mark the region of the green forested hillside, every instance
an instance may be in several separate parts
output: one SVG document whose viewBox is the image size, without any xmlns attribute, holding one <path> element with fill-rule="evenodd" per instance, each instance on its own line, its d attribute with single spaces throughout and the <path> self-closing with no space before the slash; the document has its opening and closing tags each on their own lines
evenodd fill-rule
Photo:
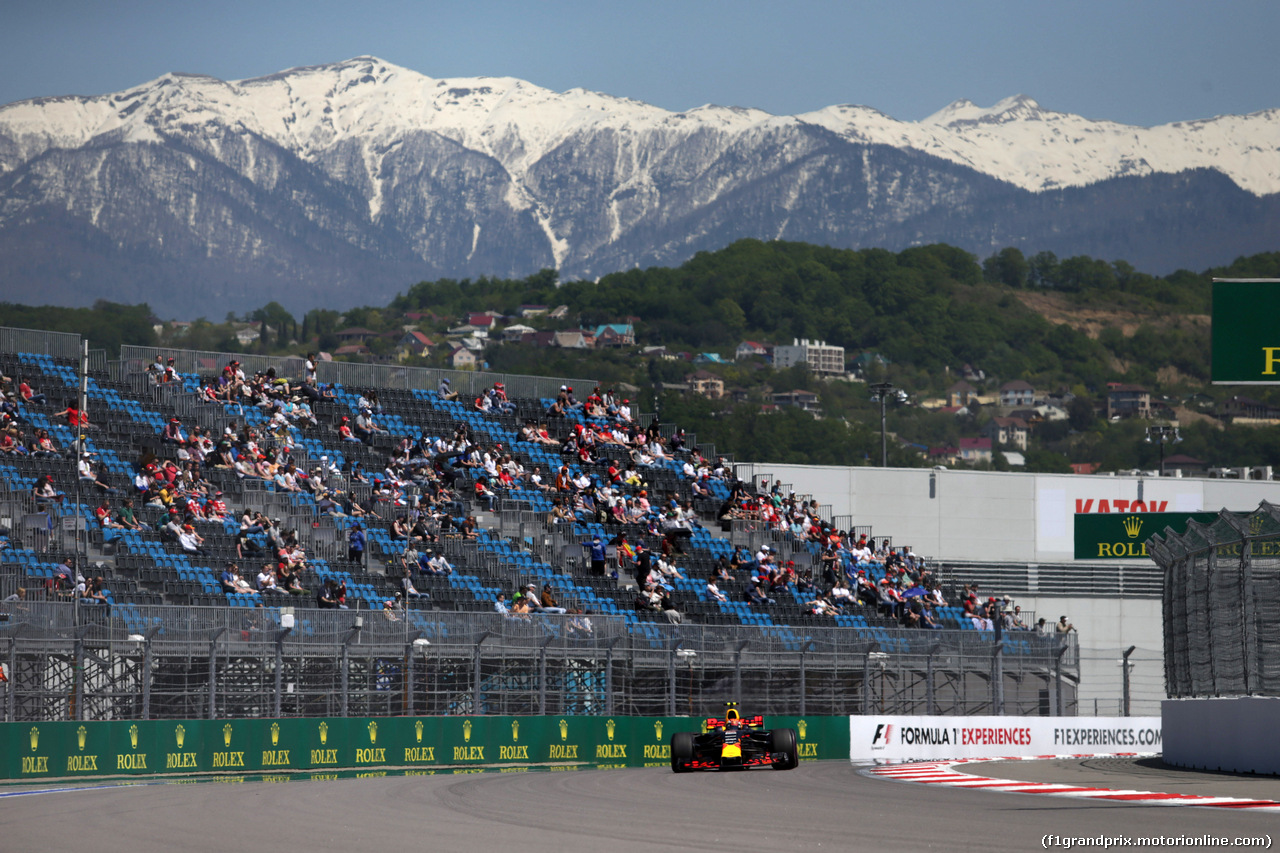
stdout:
<svg viewBox="0 0 1280 853">
<path fill-rule="evenodd" d="M 1212 413 L 1214 403 L 1242 391 L 1208 384 L 1210 282 L 1213 277 L 1280 277 L 1280 252 L 1251 256 L 1219 269 L 1152 277 L 1123 262 L 1002 250 L 983 260 L 944 244 L 893 252 L 877 249 L 843 250 L 807 244 L 742 240 L 716 252 L 701 253 L 677 268 L 654 268 L 607 275 L 597 282 L 559 282 L 553 269 L 522 279 L 441 280 L 416 284 L 386 306 L 366 306 L 339 315 L 320 306 L 296 320 L 274 302 L 241 319 L 264 324 L 259 349 L 274 352 L 336 347 L 338 329 L 354 325 L 389 334 L 369 342 L 375 354 L 388 353 L 409 312 L 427 316 L 416 325 L 437 341 L 468 312 L 491 310 L 513 317 L 521 305 L 567 306 L 564 318 L 520 320 L 543 330 L 633 322 L 638 347 L 620 351 L 578 351 L 519 344 L 492 344 L 484 355 L 492 370 L 599 377 L 602 382 L 640 385 L 642 412 L 654 409 L 742 459 L 856 464 L 879 457 L 879 413 L 863 383 L 819 380 L 802 369 L 777 371 L 757 360 L 732 363 L 734 349 L 743 339 L 780 345 L 802 337 L 844 347 L 850 364 L 867 364 L 866 379 L 888 380 L 912 394 L 910 403 L 889 411 L 889 426 L 909 447 L 895 443 L 890 457 L 898 464 L 925 464 L 917 450 L 976 435 L 992 412 L 978 407 L 968 418 L 926 410 L 918 403 L 942 395 L 966 367 L 983 374 L 978 390 L 991 394 L 1005 381 L 1023 378 L 1041 391 L 1075 395 L 1070 421 L 1037 426 L 1027 462 L 1035 470 L 1066 470 L 1070 462 L 1098 462 L 1105 468 L 1152 467 L 1156 451 L 1142 442 L 1142 424 L 1110 423 L 1095 416 L 1109 382 L 1141 383 L 1170 409 Z M 88 319 L 67 310 L 0 306 L 5 325 L 86 329 L 98 345 L 151 341 L 145 308 L 104 305 Z M 1208 418 L 1184 430 L 1187 441 L 1178 449 L 1216 465 L 1280 464 L 1280 430 L 1227 428 Z M 739 402 L 653 394 L 655 382 L 677 383 L 696 368 L 719 374 Z M 820 421 L 795 410 L 765 413 L 770 393 L 798 389 L 818 392 L 824 416 Z M 165 339 L 176 346 L 210 346 L 230 340 L 231 324 L 202 321 L 182 337 Z M 659 346 L 686 358 L 640 357 L 641 348 Z M 693 354 L 715 353 L 730 363 L 690 363 Z M 1280 403 L 1280 394 L 1251 387 L 1248 396 Z M 418 363 L 443 364 L 444 346 Z"/>
</svg>

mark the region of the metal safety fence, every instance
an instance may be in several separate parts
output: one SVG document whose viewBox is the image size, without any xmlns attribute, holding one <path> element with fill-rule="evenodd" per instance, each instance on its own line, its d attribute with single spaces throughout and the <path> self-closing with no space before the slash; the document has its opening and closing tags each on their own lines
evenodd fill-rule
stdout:
<svg viewBox="0 0 1280 853">
<path fill-rule="evenodd" d="M 584 393 L 598 383 L 593 380 L 407 366 L 401 364 L 318 361 L 317 380 L 323 383 L 336 383 L 348 388 L 390 390 L 438 390 L 442 379 L 449 379 L 452 388 L 466 399 L 497 383 L 502 382 L 510 399 L 554 397 L 562 385 L 576 388 Z M 173 357 L 175 369 L 180 372 L 215 376 L 230 360 L 238 360 L 246 376 L 274 368 L 280 376 L 302 378 L 304 371 L 304 358 L 297 356 L 270 356 L 224 352 L 186 350 L 125 345 L 121 347 L 119 362 L 113 365 L 119 380 L 143 372 L 158 357 L 165 361 Z"/>
<path fill-rule="evenodd" d="M 622 617 L 551 615 L 514 618 L 493 614 L 438 611 L 340 611 L 282 607 L 73 606 L 64 602 L 0 603 L 0 656 L 7 678 L 0 686 L 0 706 L 6 721 L 421 715 L 615 714 L 639 715 L 713 714 L 730 699 L 763 714 L 1075 714 L 1079 674 L 1076 639 L 1011 631 L 998 642 L 982 632 L 775 626 L 710 626 L 647 622 L 631 625 Z"/>
<path fill-rule="evenodd" d="M 1148 540 L 1148 549 L 1164 572 L 1164 659 L 1166 688 L 1170 698 L 1280 694 L 1280 508 L 1265 501 L 1253 513 L 1236 513 L 1223 510 L 1211 524 L 1188 521 L 1185 531 L 1168 530 Z"/>
</svg>

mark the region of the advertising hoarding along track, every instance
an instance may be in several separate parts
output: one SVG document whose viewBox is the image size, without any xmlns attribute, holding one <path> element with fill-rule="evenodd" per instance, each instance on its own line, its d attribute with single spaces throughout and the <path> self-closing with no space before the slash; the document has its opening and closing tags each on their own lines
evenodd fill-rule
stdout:
<svg viewBox="0 0 1280 853">
<path fill-rule="evenodd" d="M 371 768 L 456 769 L 559 764 L 607 768 L 669 766 L 671 733 L 697 730 L 703 720 L 684 717 L 460 716 L 452 717 L 328 718 L 0 723 L 0 778 L 26 781 L 57 778 L 210 773 L 273 773 L 359 770 Z M 769 725 L 796 729 L 800 760 L 848 759 L 848 718 L 769 716 Z"/>
<path fill-rule="evenodd" d="M 1145 513 L 1115 513 L 1077 513 L 1074 517 L 1074 558 L 1078 560 L 1119 559 L 1151 560 L 1145 543 L 1154 534 L 1163 534 L 1168 527 L 1180 533 L 1185 531 L 1188 519 L 1211 525 L 1218 518 L 1218 513 L 1165 512 Z"/>
</svg>

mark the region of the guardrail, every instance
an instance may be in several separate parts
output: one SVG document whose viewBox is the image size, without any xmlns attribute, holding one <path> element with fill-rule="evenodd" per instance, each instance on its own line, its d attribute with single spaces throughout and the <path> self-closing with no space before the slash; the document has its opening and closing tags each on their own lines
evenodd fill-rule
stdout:
<svg viewBox="0 0 1280 853">
<path fill-rule="evenodd" d="M 477 371 L 465 371 L 376 363 L 321 361 L 317 363 L 317 377 L 320 382 L 341 384 L 345 387 L 369 389 L 437 390 L 442 379 L 448 378 L 454 390 L 464 396 L 476 394 L 498 382 L 503 382 L 510 398 L 555 397 L 562 385 L 573 386 L 581 397 L 598 383 L 590 379 L 559 378 Z M 142 372 L 159 357 L 163 360 L 173 357 L 176 370 L 206 375 L 217 374 L 230 360 L 237 360 L 246 374 L 275 369 L 279 375 L 302 378 L 305 360 L 299 356 L 268 356 L 238 353 L 186 350 L 126 345 L 121 347 L 120 368 L 122 376 Z"/>
</svg>

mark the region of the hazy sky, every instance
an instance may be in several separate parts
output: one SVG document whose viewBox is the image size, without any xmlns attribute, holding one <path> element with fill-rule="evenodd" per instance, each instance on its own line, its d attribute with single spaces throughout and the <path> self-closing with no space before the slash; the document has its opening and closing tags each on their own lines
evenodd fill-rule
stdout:
<svg viewBox="0 0 1280 853">
<path fill-rule="evenodd" d="M 368 54 L 434 77 L 514 76 L 557 91 L 579 86 L 679 111 L 708 103 L 759 108 L 787 115 L 840 103 L 865 104 L 900 119 L 918 120 L 961 97 L 986 107 L 1005 97 L 1023 92 L 1050 109 L 1144 126 L 1280 107 L 1280 2 L 1271 0 L 1058 0 L 905 0 L 868 2 L 707 0 L 617 2 L 565 0 L 365 0 L 216 0 L 202 3 L 153 0 L 9 0 L 0 10 L 0 104 L 38 96 L 112 93 L 175 71 L 203 73 L 227 80 L 260 76 L 295 66 L 321 64 Z"/>
</svg>

